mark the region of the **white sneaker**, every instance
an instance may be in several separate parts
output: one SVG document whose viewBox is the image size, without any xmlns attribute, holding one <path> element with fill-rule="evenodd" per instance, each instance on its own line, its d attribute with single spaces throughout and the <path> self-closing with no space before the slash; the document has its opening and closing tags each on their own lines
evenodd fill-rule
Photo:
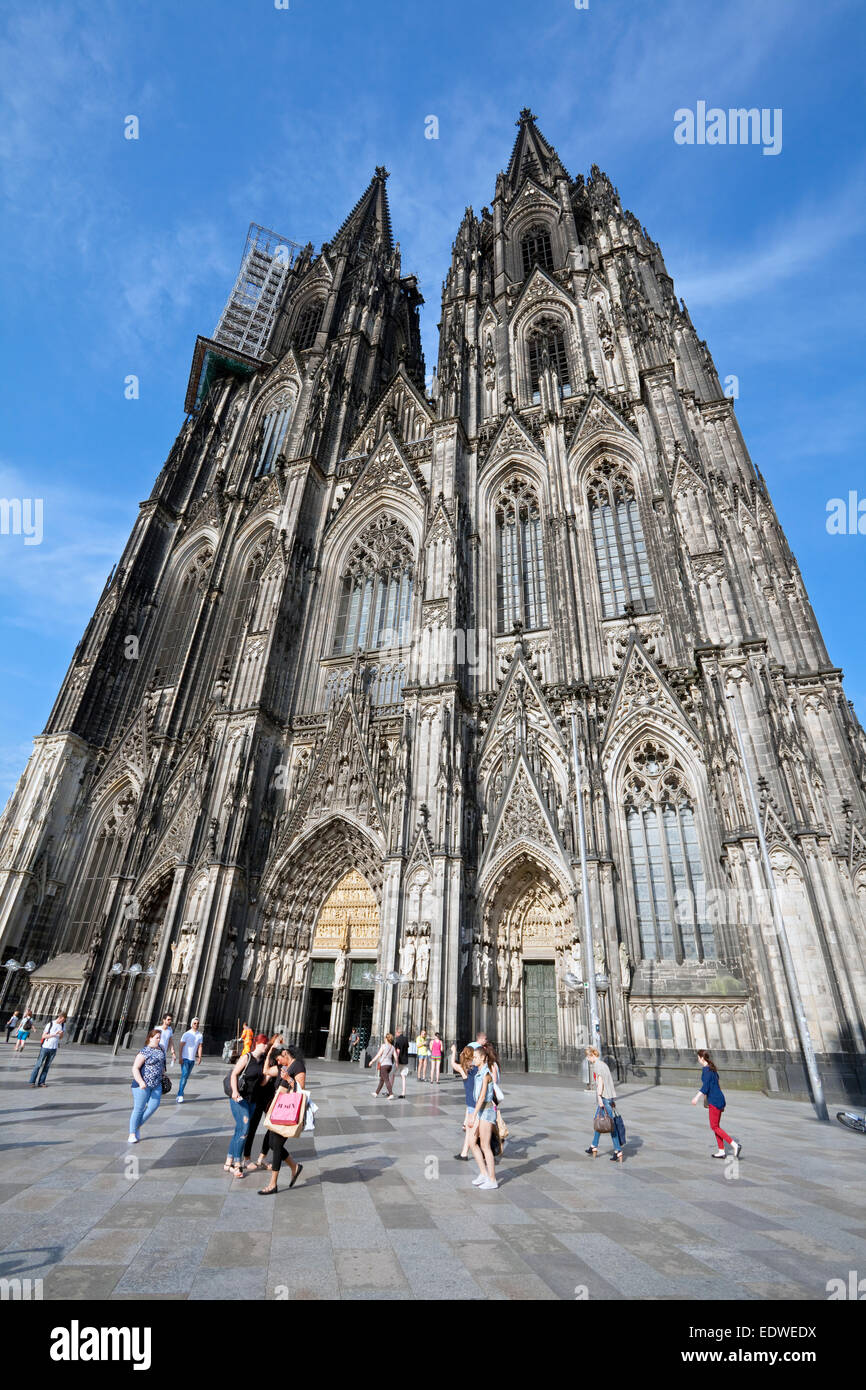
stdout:
<svg viewBox="0 0 866 1390">
<path fill-rule="evenodd" d="M 713 1158 L 718 1159 L 723 1159 L 726 1157 L 726 1153 L 724 1149 L 721 1149 L 714 1152 L 709 1155 Z"/>
<path fill-rule="evenodd" d="M 395 1099 L 394 1094 L 390 1094 L 385 1098 L 389 1101 L 391 1101 Z"/>
<path fill-rule="evenodd" d="M 128 1138 L 128 1143 L 138 1143 L 139 1141 L 137 1136 L 131 1133 Z"/>
<path fill-rule="evenodd" d="M 374 1092 L 370 1094 L 374 1097 L 372 1098 L 377 1098 L 379 1094 L 379 1092 Z"/>
<path fill-rule="evenodd" d="M 478 1187 L 485 1183 L 489 1181 L 485 1175 L 479 1175 L 472 1180 L 472 1184 Z"/>
<path fill-rule="evenodd" d="M 734 1157 L 738 1159 L 742 1150 L 742 1144 L 738 1141 L 734 1140 L 732 1143 Z"/>
<path fill-rule="evenodd" d="M 489 1190 L 498 1189 L 499 1183 L 495 1180 L 486 1179 L 478 1185 L 480 1190 Z"/>
<path fill-rule="evenodd" d="M 180 1095 L 177 1098 L 177 1103 L 180 1104 L 184 1103 L 184 1097 Z"/>
</svg>

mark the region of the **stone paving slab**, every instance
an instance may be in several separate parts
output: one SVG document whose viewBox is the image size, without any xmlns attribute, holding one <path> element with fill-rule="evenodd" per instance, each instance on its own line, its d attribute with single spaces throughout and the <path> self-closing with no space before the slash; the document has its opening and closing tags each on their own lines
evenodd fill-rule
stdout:
<svg viewBox="0 0 866 1390">
<path fill-rule="evenodd" d="M 463 1106 L 462 1087 L 448 1079 L 435 1089 L 410 1077 L 405 1100 L 372 1099 L 370 1074 L 344 1064 L 309 1063 L 309 1076 L 320 1111 L 316 1132 L 291 1146 L 305 1166 L 300 1183 L 288 1192 L 287 1169 L 277 1198 L 257 1196 L 268 1175 L 258 1172 L 236 1181 L 222 1171 L 232 1121 L 221 1088 L 223 1068 L 212 1058 L 195 1074 L 182 1107 L 171 1092 L 144 1130 L 141 1145 L 127 1146 L 130 1057 L 115 1058 L 103 1049 L 65 1047 L 51 1073 L 48 1098 L 27 1088 L 28 1061 L 0 1050 L 4 1126 L 0 1157 L 0 1277 L 42 1277 L 45 1299 L 131 1300 L 153 1295 L 174 1300 L 448 1298 L 462 1285 L 493 1301 L 600 1299 L 824 1300 L 827 1280 L 866 1268 L 866 1230 L 862 1192 L 864 1141 L 834 1125 L 820 1127 L 808 1105 L 734 1092 L 725 1126 L 745 1143 L 740 1163 L 713 1161 L 705 1111 L 689 1106 L 691 1091 L 640 1084 L 623 1087 L 619 1103 L 630 1134 L 624 1166 L 610 1164 L 607 1139 L 597 1160 L 583 1155 L 591 1134 L 592 1100 L 571 1078 L 507 1076 L 506 1114 L 513 1135 L 499 1170 L 499 1191 L 473 1190 L 474 1164 L 457 1161 Z"/>
</svg>

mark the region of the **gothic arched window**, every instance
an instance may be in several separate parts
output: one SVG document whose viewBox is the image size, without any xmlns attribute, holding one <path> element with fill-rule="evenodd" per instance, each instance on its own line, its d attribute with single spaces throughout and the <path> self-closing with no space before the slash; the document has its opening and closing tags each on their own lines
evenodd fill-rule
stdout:
<svg viewBox="0 0 866 1390">
<path fill-rule="evenodd" d="M 706 885 L 692 799 L 683 774 L 667 750 L 647 741 L 632 754 L 625 789 L 625 813 L 641 955 L 644 960 L 692 960 L 716 958 L 716 946 L 712 927 L 706 920 Z"/>
<path fill-rule="evenodd" d="M 325 305 L 323 300 L 316 300 L 305 305 L 300 311 L 297 318 L 292 336 L 295 347 L 301 352 L 312 347 L 320 327 Z"/>
<path fill-rule="evenodd" d="M 548 626 L 547 594 L 539 501 L 534 489 L 521 478 L 513 478 L 502 487 L 496 501 L 497 631 L 501 634 L 510 632 L 518 621 L 530 630 Z"/>
<path fill-rule="evenodd" d="M 261 439 L 255 471 L 256 477 L 270 473 L 274 462 L 280 453 L 287 435 L 292 413 L 292 398 L 288 395 L 283 395 L 270 402 L 261 424 Z"/>
<path fill-rule="evenodd" d="M 555 371 L 559 382 L 560 396 L 571 397 L 572 389 L 568 356 L 561 324 L 553 319 L 546 318 L 537 321 L 528 334 L 528 359 L 531 394 L 533 403 L 540 402 L 540 378 L 543 370 L 549 368 Z"/>
<path fill-rule="evenodd" d="M 604 618 L 619 617 L 628 601 L 632 603 L 637 611 L 646 612 L 655 608 L 655 597 L 638 506 L 631 481 L 626 471 L 606 462 L 595 470 L 588 484 L 588 498 L 594 549 Z"/>
<path fill-rule="evenodd" d="M 412 588 L 414 549 L 410 535 L 404 526 L 393 517 L 383 516 L 365 529 L 352 545 L 342 579 L 332 654 L 338 655 L 360 650 L 369 651 L 403 646 L 408 642 Z"/>
<path fill-rule="evenodd" d="M 172 684 L 179 674 L 188 649 L 203 586 L 207 576 L 213 556 L 209 549 L 201 550 L 182 576 L 177 592 L 173 596 L 173 603 L 164 627 L 155 665 L 163 685 Z"/>
<path fill-rule="evenodd" d="M 253 607 L 258 588 L 264 557 L 262 547 L 258 545 L 245 564 L 227 628 L 225 640 L 225 654 L 230 657 L 234 656 L 241 634 L 246 623 L 253 615 Z"/>
<path fill-rule="evenodd" d="M 521 251 L 524 276 L 528 276 L 535 265 L 539 265 L 548 272 L 553 270 L 554 266 L 550 233 L 546 226 L 536 225 L 529 228 L 521 239 Z"/>
</svg>

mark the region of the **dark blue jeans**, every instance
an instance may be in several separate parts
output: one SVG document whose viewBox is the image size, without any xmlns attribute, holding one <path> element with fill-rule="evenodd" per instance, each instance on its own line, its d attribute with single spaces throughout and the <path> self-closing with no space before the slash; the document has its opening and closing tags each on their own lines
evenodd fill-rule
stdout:
<svg viewBox="0 0 866 1390">
<path fill-rule="evenodd" d="M 181 1074 L 178 1092 L 178 1098 L 182 1097 L 187 1080 L 195 1065 L 195 1059 L 183 1059 L 181 1063 Z"/>
<path fill-rule="evenodd" d="M 615 1154 L 620 1152 L 621 1147 L 615 1126 L 611 1133 L 611 1137 Z M 613 1119 L 614 1112 L 609 1101 L 604 1098 L 601 1103 L 606 1113 Z M 598 1148 L 600 1140 L 600 1134 L 597 1130 L 593 1135 L 592 1146 Z"/>
<path fill-rule="evenodd" d="M 43 1046 L 40 1049 L 36 1063 L 30 1077 L 30 1084 L 44 1085 L 47 1077 L 48 1071 L 56 1055 L 57 1048 L 47 1048 Z M 41 1067 L 41 1077 L 37 1080 Z"/>
</svg>

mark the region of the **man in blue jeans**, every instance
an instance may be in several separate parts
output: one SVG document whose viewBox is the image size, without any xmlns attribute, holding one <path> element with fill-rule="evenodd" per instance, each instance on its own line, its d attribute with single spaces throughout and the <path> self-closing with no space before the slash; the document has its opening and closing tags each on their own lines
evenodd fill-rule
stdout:
<svg viewBox="0 0 866 1390">
<path fill-rule="evenodd" d="M 201 1062 L 203 1036 L 199 1029 L 199 1018 L 193 1018 L 189 1029 L 181 1037 L 181 1075 L 177 1099 L 177 1103 L 184 1103 L 184 1089 L 189 1076 L 196 1064 Z"/>
<path fill-rule="evenodd" d="M 53 1061 L 65 1030 L 66 1013 L 60 1013 L 52 1023 L 44 1030 L 41 1040 L 40 1051 L 29 1081 L 31 1087 L 45 1087 L 48 1070 Z"/>
</svg>

